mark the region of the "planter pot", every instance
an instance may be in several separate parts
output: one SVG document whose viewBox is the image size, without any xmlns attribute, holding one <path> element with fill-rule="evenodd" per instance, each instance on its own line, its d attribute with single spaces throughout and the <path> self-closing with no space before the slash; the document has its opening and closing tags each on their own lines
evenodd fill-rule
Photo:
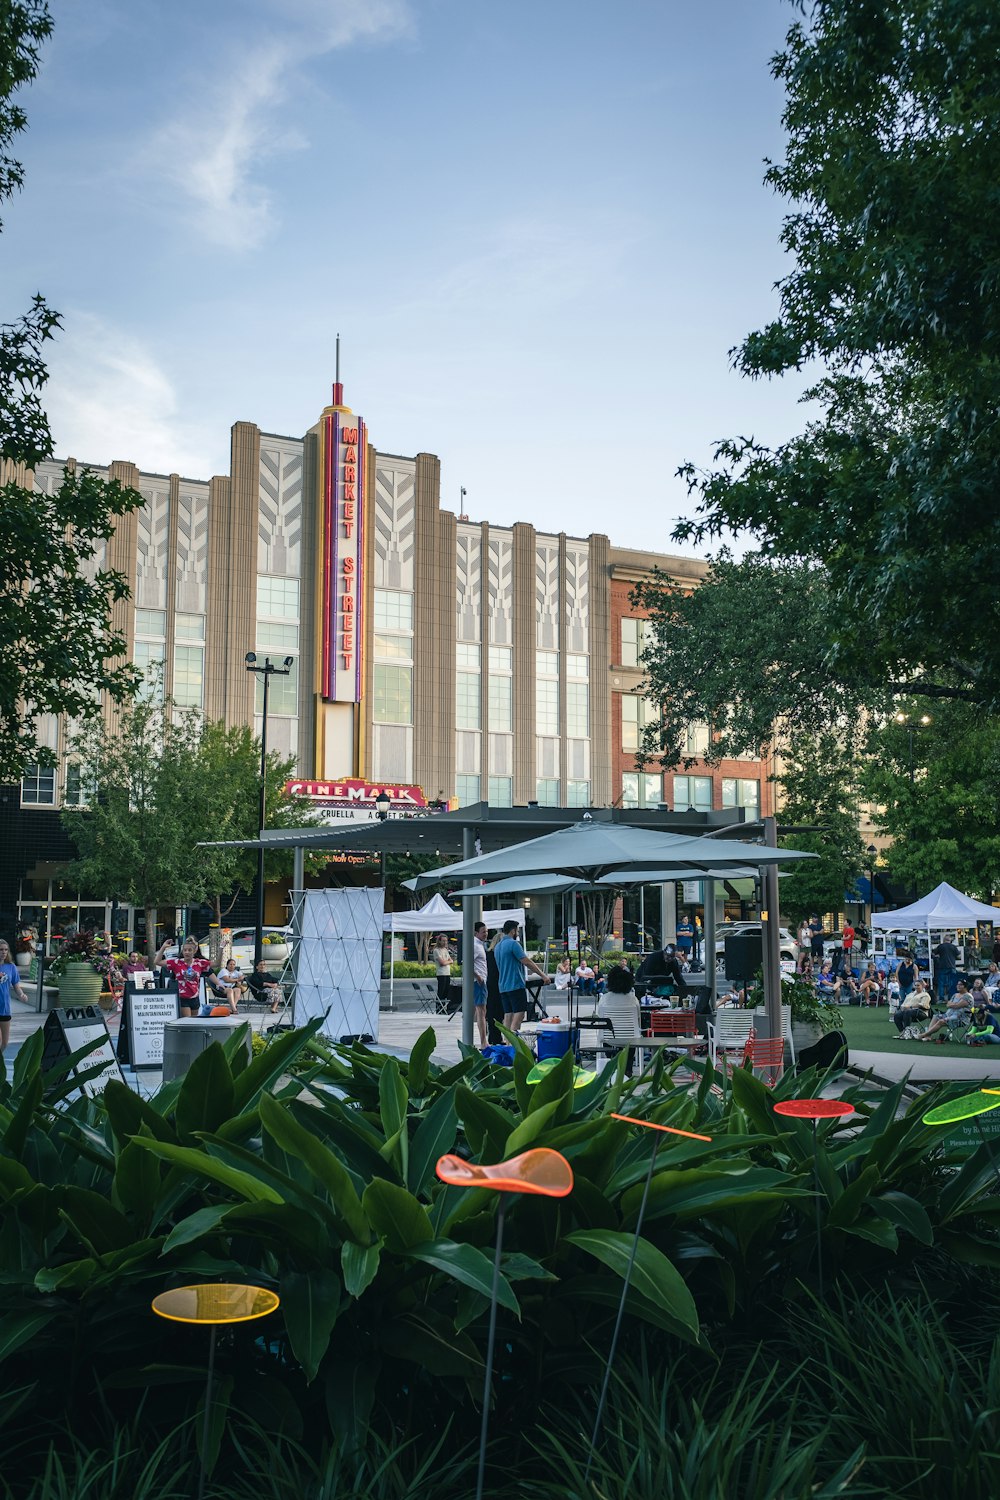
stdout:
<svg viewBox="0 0 1000 1500">
<path fill-rule="evenodd" d="M 30 969 L 32 963 L 33 955 L 30 951 L 25 951 L 16 953 L 15 959 L 17 967 L 22 974 L 27 974 Z"/>
<path fill-rule="evenodd" d="M 269 967 L 278 964 L 284 964 L 290 954 L 288 944 L 264 944 L 262 951 L 264 960 Z"/>
<path fill-rule="evenodd" d="M 60 1007 L 73 1007 L 98 1004 L 103 987 L 103 978 L 86 963 L 71 964 L 66 972 L 57 977 Z"/>
<path fill-rule="evenodd" d="M 793 1020 L 791 1024 L 791 1031 L 794 1048 L 797 1056 L 804 1050 L 815 1045 L 825 1033 L 823 1026 L 819 1022 L 811 1021 L 797 1021 Z"/>
</svg>

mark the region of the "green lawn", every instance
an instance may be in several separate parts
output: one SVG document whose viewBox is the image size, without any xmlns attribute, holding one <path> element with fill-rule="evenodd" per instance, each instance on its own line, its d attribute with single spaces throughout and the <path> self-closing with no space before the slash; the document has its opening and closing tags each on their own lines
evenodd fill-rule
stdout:
<svg viewBox="0 0 1000 1500">
<path fill-rule="evenodd" d="M 937 1050 L 935 1043 L 922 1044 L 915 1041 L 900 1040 L 885 1005 L 876 1008 L 842 1007 L 839 1011 L 839 1028 L 847 1035 L 849 1048 L 914 1056 L 927 1051 Z M 963 1044 L 947 1040 L 941 1050 L 953 1055 L 975 1055 Z"/>
</svg>

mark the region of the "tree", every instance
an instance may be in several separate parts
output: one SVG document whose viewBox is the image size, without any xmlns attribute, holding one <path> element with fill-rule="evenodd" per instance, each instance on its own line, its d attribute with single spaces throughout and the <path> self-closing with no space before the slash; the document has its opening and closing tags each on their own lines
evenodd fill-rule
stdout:
<svg viewBox="0 0 1000 1500">
<path fill-rule="evenodd" d="M 798 862 L 780 880 L 780 904 L 783 917 L 796 921 L 813 913 L 840 912 L 846 893 L 853 890 L 864 867 L 865 856 L 859 832 L 860 807 L 859 764 L 838 731 L 822 730 L 816 733 L 797 733 L 782 751 L 781 767 L 774 777 L 782 792 L 782 820 L 792 825 L 802 825 L 802 830 L 782 838 L 783 845 L 816 854 L 816 859 Z"/>
<path fill-rule="evenodd" d="M 875 824 L 891 841 L 889 856 L 894 878 L 920 896 L 944 880 L 964 891 L 987 900 L 1000 888 L 1000 737 L 996 720 L 963 703 L 943 703 L 936 710 L 932 724 L 919 726 L 920 705 L 904 705 L 918 710 L 902 723 L 892 720 L 880 732 L 878 754 L 871 757 L 864 774 L 864 791 L 876 805 Z"/>
<path fill-rule="evenodd" d="M 734 350 L 735 367 L 753 379 L 819 366 L 819 375 L 808 394 L 820 412 L 800 436 L 773 449 L 744 436 L 721 444 L 712 471 L 681 470 L 698 500 L 696 514 L 677 527 L 677 539 L 705 541 L 729 530 L 752 533 L 769 559 L 825 566 L 832 607 L 827 657 L 843 681 L 874 675 L 900 690 L 1000 707 L 1000 658 L 994 648 L 998 608 L 993 589 L 976 609 L 968 608 L 968 584 L 993 576 L 1000 465 L 1000 260 L 996 248 L 996 184 L 1000 177 L 1000 8 L 988 0 L 815 0 L 806 20 L 793 24 L 772 69 L 786 87 L 787 160 L 769 166 L 765 180 L 791 203 L 781 237 L 794 265 L 779 285 L 780 315 Z"/>
<path fill-rule="evenodd" d="M 203 841 L 254 838 L 258 832 L 259 744 L 248 729 L 204 722 L 196 712 L 184 712 L 155 693 L 128 702 L 113 729 L 103 722 L 83 728 L 72 748 L 80 767 L 80 779 L 90 806 L 65 810 L 61 817 L 80 855 L 71 870 L 82 889 L 111 894 L 145 911 L 150 956 L 155 950 L 156 910 L 212 900 L 221 922 L 221 899 L 236 885 L 251 886 L 257 870 L 254 851 L 197 848 Z M 269 820 L 285 826 L 304 826 L 291 820 L 302 816 L 302 807 L 285 797 L 282 784 L 292 773 L 292 763 L 268 756 Z"/>
<path fill-rule="evenodd" d="M 37 295 L 27 315 L 0 327 L 0 533 L 4 538 L 4 565 L 0 573 L 0 781 L 17 781 L 32 762 L 51 762 L 51 752 L 38 746 L 39 716 L 64 713 L 83 721 L 99 714 L 102 692 L 119 701 L 128 691 L 134 674 L 122 659 L 126 638 L 112 623 L 113 606 L 129 594 L 125 575 L 102 564 L 103 548 L 113 535 L 117 518 L 143 503 L 138 493 L 84 471 L 64 471 L 63 482 L 52 496 L 26 487 L 27 472 L 52 455 L 52 439 L 40 397 L 47 377 L 42 348 L 60 326 L 59 316 Z M 21 164 L 10 155 L 11 143 L 27 122 L 23 109 L 11 102 L 14 92 L 37 76 L 41 45 L 53 30 L 46 0 L 9 0 L 0 6 L 0 202 L 8 200 L 24 180 Z"/>
</svg>

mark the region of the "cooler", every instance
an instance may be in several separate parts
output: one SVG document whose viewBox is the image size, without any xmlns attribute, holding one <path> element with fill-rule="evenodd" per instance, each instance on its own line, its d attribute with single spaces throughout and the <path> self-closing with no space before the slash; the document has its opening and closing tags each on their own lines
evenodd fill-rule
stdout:
<svg viewBox="0 0 1000 1500">
<path fill-rule="evenodd" d="M 536 1032 L 537 1056 L 539 1061 L 561 1057 L 569 1050 L 571 1029 L 568 1022 L 539 1024 Z"/>
</svg>

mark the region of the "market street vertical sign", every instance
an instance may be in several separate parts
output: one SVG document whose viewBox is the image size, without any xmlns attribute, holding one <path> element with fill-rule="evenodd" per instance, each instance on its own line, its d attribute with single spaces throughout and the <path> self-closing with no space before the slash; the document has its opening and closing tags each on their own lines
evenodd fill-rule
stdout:
<svg viewBox="0 0 1000 1500">
<path fill-rule="evenodd" d="M 367 477 L 367 431 L 362 419 L 339 409 L 323 416 L 323 474 L 322 497 L 323 529 L 322 697 L 330 702 L 358 702 L 361 698 L 364 589 L 363 582 L 365 496 Z"/>
</svg>

